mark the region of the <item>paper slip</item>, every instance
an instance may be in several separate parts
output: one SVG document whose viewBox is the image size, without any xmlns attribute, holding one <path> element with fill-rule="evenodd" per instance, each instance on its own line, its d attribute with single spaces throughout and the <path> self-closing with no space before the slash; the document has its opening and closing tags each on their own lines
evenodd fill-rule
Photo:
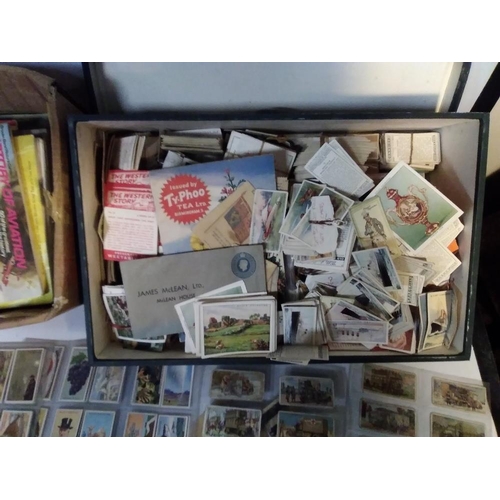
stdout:
<svg viewBox="0 0 500 500">
<path fill-rule="evenodd" d="M 357 166 L 353 160 L 349 161 L 338 150 L 344 151 L 336 141 L 333 141 L 329 144 L 324 144 L 308 163 L 305 168 L 315 177 L 322 182 L 347 195 L 358 198 L 374 187 L 374 182 Z"/>
<path fill-rule="evenodd" d="M 354 343 L 372 343 L 376 344 L 381 343 L 387 343 L 388 339 L 388 322 L 366 321 L 337 321 L 332 324 L 331 334 L 333 342 Z"/>
<path fill-rule="evenodd" d="M 352 343 L 336 342 L 328 341 L 328 347 L 329 351 L 365 351 L 370 350 L 361 343 Z"/>
<path fill-rule="evenodd" d="M 255 138 L 232 130 L 228 144 L 224 159 L 229 159 L 248 156 L 270 154 L 274 156 L 276 170 L 279 172 L 289 173 L 294 163 L 296 152 Z"/>
<path fill-rule="evenodd" d="M 310 289 L 314 288 L 315 284 L 325 284 L 334 287 L 338 287 L 345 279 L 343 274 L 339 273 L 323 273 L 325 274 L 311 275 L 307 275 L 305 281 L 306 286 Z"/>
<path fill-rule="evenodd" d="M 168 152 L 163 163 L 162 168 L 169 168 L 193 164 L 197 163 L 187 157 L 179 152 L 172 151 L 168 151 Z"/>
<path fill-rule="evenodd" d="M 424 248 L 424 249 L 418 252 L 417 256 L 426 258 L 429 262 L 433 264 L 433 269 L 436 274 L 432 279 L 431 284 L 439 285 L 450 278 L 448 277 L 461 265 L 461 261 L 452 253 L 449 250 L 436 240 L 435 240 Z M 424 284 L 427 285 L 428 281 Z"/>
<path fill-rule="evenodd" d="M 269 355 L 270 358 L 275 361 L 302 364 L 311 360 L 320 360 L 324 361 L 328 360 L 329 355 L 328 352 L 328 346 L 324 345 L 318 346 L 290 345 L 281 346 L 274 352 Z"/>
<path fill-rule="evenodd" d="M 424 260 L 407 256 L 401 256 L 394 259 L 394 264 L 398 273 L 403 272 L 401 273 L 419 274 L 425 277 L 425 283 L 430 282 L 430 281 L 436 273 L 433 270 L 433 264 Z"/>
<path fill-rule="evenodd" d="M 103 235 L 104 259 L 112 261 L 121 261 L 136 258 L 140 255 L 156 255 L 158 250 L 158 230 L 152 193 L 149 183 L 149 172 L 133 171 L 109 170 L 104 190 Z"/>
<path fill-rule="evenodd" d="M 446 229 L 445 229 L 443 233 L 438 235 L 437 239 L 443 246 L 448 247 L 457 237 L 464 229 L 464 226 L 458 218 Z"/>
<path fill-rule="evenodd" d="M 398 272 L 402 287 L 402 291 L 398 292 L 403 304 L 408 304 L 414 306 L 418 306 L 418 297 L 422 292 L 425 279 L 423 275 L 417 274 L 404 273 Z"/>
</svg>

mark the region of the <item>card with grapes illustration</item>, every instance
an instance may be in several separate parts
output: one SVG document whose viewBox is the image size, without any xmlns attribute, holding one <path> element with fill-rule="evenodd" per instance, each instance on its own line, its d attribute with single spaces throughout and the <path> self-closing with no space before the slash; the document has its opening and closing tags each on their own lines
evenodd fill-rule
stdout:
<svg viewBox="0 0 500 500">
<path fill-rule="evenodd" d="M 71 353 L 69 364 L 66 371 L 60 396 L 60 401 L 86 401 L 88 391 L 93 371 L 89 363 L 87 349 L 84 347 L 74 347 Z"/>
</svg>

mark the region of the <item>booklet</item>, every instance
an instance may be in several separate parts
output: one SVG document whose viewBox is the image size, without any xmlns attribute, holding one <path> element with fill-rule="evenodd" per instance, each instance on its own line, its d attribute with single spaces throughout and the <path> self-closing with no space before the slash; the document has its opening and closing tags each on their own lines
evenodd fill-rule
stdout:
<svg viewBox="0 0 500 500">
<path fill-rule="evenodd" d="M 233 283 L 238 280 L 243 280 L 249 293 L 266 292 L 266 283 L 263 246 L 259 245 L 242 246 L 150 258 L 121 262 L 120 265 L 134 338 L 146 338 L 179 333 L 183 332 L 183 327 L 176 311 L 175 305 L 220 287 Z"/>
<path fill-rule="evenodd" d="M 274 158 L 270 155 L 160 169 L 150 172 L 150 180 L 164 255 L 206 249 L 202 241 L 193 234 L 193 229 L 199 224 L 246 182 L 250 184 L 252 189 L 276 189 Z M 218 232 L 225 233 L 236 232 L 232 244 L 247 244 L 249 240 L 252 206 L 252 201 L 248 202 L 247 196 L 234 197 L 234 202 L 222 215 L 224 219 L 218 219 L 225 224 L 224 228 L 219 227 Z M 253 192 L 249 199 L 253 201 Z M 226 233 L 225 239 L 230 239 Z"/>
</svg>

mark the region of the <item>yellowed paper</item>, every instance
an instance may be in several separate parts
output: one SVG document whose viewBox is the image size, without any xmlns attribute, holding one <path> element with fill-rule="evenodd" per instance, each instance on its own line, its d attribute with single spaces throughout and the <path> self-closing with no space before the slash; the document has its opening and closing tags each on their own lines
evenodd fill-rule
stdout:
<svg viewBox="0 0 500 500">
<path fill-rule="evenodd" d="M 200 241 L 204 249 L 212 249 L 243 245 L 248 243 L 250 235 L 250 230 L 252 214 L 252 207 L 254 195 L 254 188 L 250 182 L 244 182 L 229 196 L 197 224 L 193 229 L 192 236 Z"/>
</svg>

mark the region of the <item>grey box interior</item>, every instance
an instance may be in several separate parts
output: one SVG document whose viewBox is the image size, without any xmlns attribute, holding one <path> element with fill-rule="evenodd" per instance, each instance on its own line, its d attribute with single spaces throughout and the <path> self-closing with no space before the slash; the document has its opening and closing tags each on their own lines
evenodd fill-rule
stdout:
<svg viewBox="0 0 500 500">
<path fill-rule="evenodd" d="M 81 184 L 76 188 L 81 190 L 83 202 L 83 229 L 85 237 L 89 283 L 89 305 L 92 321 L 92 330 L 94 353 L 97 360 L 184 359 L 188 360 L 193 357 L 180 351 L 156 353 L 123 349 L 114 339 L 101 296 L 101 288 L 104 278 L 104 269 L 101 244 L 96 229 L 100 213 L 99 192 L 100 167 L 96 163 L 94 143 L 100 140 L 102 130 L 152 131 L 157 130 L 181 130 L 220 127 L 226 130 L 250 128 L 255 130 L 312 133 L 330 132 L 341 133 L 351 133 L 397 131 L 437 131 L 441 133 L 442 162 L 435 171 L 428 176 L 429 180 L 464 211 L 462 220 L 466 228 L 459 237 L 461 266 L 453 275 L 454 283 L 460 293 L 459 328 L 451 349 L 439 348 L 418 355 L 457 355 L 463 352 L 466 328 L 466 314 L 469 291 L 468 284 L 471 261 L 471 246 L 473 239 L 474 202 L 476 195 L 476 178 L 478 167 L 478 153 L 480 142 L 480 120 L 475 118 L 431 118 L 338 119 L 321 119 L 221 120 L 202 121 L 198 120 L 102 121 L 79 122 L 76 126 L 77 149 Z M 388 351 L 379 352 L 355 353 L 369 357 L 386 356 L 397 356 L 401 359 L 401 354 Z M 354 354 L 351 352 L 336 352 L 335 357 L 340 358 Z"/>
</svg>

